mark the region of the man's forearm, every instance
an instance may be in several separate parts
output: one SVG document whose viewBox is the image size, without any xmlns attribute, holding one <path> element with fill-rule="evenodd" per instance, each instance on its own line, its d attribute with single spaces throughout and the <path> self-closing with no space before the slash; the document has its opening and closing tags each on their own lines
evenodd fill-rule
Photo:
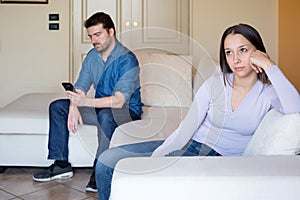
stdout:
<svg viewBox="0 0 300 200">
<path fill-rule="evenodd" d="M 85 105 L 84 106 L 92 107 L 97 108 L 122 108 L 125 102 L 125 97 L 119 92 L 115 92 L 117 93 L 113 96 L 100 98 L 92 98 L 86 97 Z"/>
</svg>

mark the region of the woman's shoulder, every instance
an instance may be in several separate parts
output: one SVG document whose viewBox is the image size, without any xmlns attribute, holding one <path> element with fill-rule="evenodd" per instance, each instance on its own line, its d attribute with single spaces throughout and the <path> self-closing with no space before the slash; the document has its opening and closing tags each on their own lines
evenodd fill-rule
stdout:
<svg viewBox="0 0 300 200">
<path fill-rule="evenodd" d="M 208 85 L 213 85 L 220 84 L 224 85 L 224 81 L 223 74 L 220 72 L 217 73 L 212 75 L 211 75 L 208 79 L 203 82 Z"/>
<path fill-rule="evenodd" d="M 211 76 L 203 83 L 203 87 L 211 94 L 217 93 L 218 95 L 220 92 L 224 92 L 225 87 L 223 75 L 222 73 L 217 73 Z"/>
<path fill-rule="evenodd" d="M 206 81 L 216 81 L 223 80 L 223 74 L 221 72 L 217 72 L 219 73 L 216 73 L 210 76 Z"/>
</svg>

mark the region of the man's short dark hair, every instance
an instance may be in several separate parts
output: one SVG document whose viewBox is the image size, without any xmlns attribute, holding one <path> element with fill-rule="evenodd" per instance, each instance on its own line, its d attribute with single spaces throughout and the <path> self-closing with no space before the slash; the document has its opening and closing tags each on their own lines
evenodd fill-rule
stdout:
<svg viewBox="0 0 300 200">
<path fill-rule="evenodd" d="M 108 32 L 111 27 L 114 31 L 114 35 L 116 35 L 116 33 L 115 26 L 113 21 L 109 15 L 103 12 L 97 12 L 91 16 L 85 21 L 84 25 L 86 29 L 92 26 L 99 25 L 97 24 L 102 24 L 104 29 L 106 29 Z"/>
</svg>

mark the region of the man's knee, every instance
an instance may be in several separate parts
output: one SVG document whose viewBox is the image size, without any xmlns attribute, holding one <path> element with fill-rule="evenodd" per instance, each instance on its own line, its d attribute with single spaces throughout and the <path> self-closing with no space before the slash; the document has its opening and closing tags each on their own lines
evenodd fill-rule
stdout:
<svg viewBox="0 0 300 200">
<path fill-rule="evenodd" d="M 50 103 L 49 107 L 49 111 L 59 111 L 63 110 L 65 111 L 69 109 L 69 107 L 70 103 L 68 99 L 57 99 L 59 100 L 54 100 L 54 101 Z"/>
</svg>

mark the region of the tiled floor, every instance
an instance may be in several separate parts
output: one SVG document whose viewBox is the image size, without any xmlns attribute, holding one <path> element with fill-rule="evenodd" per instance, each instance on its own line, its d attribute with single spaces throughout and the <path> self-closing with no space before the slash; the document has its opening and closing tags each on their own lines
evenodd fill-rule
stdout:
<svg viewBox="0 0 300 200">
<path fill-rule="evenodd" d="M 85 187 L 89 179 L 90 175 L 92 171 L 90 168 L 74 168 L 74 175 L 71 179 L 63 180 L 57 180 L 49 182 L 43 183 L 37 183 L 32 180 L 32 174 L 33 174 L 43 169 L 39 168 L 15 168 L 9 167 L 4 173 L 0 173 L 0 200 L 65 200 L 94 200 L 98 199 L 96 193 L 85 192 Z"/>
</svg>

